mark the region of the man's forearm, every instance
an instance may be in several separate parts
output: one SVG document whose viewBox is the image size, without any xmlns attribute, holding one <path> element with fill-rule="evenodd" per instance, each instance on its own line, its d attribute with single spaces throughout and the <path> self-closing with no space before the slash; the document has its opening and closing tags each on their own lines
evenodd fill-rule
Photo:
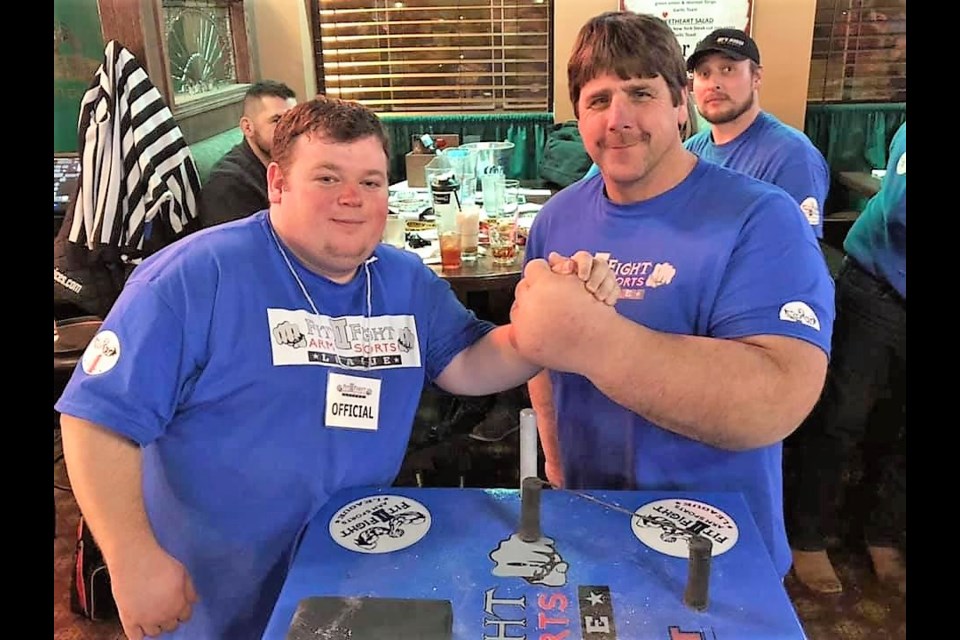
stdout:
<svg viewBox="0 0 960 640">
<path fill-rule="evenodd" d="M 62 415 L 60 419 L 64 456 L 72 489 L 81 512 L 109 564 L 125 552 L 145 544 L 157 544 L 143 505 L 142 480 L 142 454 L 138 445 L 94 423 L 67 415 Z"/>
<path fill-rule="evenodd" d="M 557 421 L 552 392 L 552 384 L 550 380 L 548 371 L 544 370 L 529 380 L 528 387 L 532 406 L 535 412 L 539 437 L 547 465 L 560 465 L 561 462 L 557 432 Z"/>
<path fill-rule="evenodd" d="M 487 395 L 516 387 L 524 383 L 539 371 L 540 367 L 523 358 L 512 344 L 509 335 L 510 325 L 495 328 L 455 357 L 437 379 L 436 383 L 444 390 L 457 395 Z"/>
<path fill-rule="evenodd" d="M 796 428 L 812 407 L 820 393 L 827 357 L 812 345 L 788 338 L 773 336 L 757 336 L 752 340 L 728 340 L 657 332 L 619 316 L 606 329 L 600 341 L 589 345 L 593 354 L 591 370 L 583 373 L 609 398 L 664 428 L 720 448 L 737 450 L 769 445 L 782 439 Z M 783 357 L 782 346 L 787 347 L 795 357 Z"/>
</svg>

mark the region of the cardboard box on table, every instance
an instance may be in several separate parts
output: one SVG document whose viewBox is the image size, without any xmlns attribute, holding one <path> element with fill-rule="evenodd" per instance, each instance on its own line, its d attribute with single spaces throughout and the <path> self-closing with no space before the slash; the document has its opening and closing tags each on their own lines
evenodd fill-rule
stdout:
<svg viewBox="0 0 960 640">
<path fill-rule="evenodd" d="M 409 187 L 417 187 L 421 188 L 426 187 L 424 168 L 429 162 L 436 158 L 436 155 L 430 154 L 414 153 L 411 151 L 406 154 L 405 159 L 407 183 Z M 458 134 L 429 134 L 434 141 L 444 140 L 447 149 L 459 146 L 460 138 Z M 411 136 L 411 148 L 414 148 L 419 136 Z"/>
</svg>

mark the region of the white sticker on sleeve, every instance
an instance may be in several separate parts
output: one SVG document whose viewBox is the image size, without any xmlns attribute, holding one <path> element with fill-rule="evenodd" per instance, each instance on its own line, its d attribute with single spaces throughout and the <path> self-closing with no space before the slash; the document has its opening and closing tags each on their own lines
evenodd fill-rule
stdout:
<svg viewBox="0 0 960 640">
<path fill-rule="evenodd" d="M 800 207 L 810 225 L 816 225 L 820 223 L 820 212 L 817 200 L 812 196 L 807 198 L 800 203 Z"/>
<path fill-rule="evenodd" d="M 809 305 L 800 301 L 793 301 L 785 304 L 780 308 L 779 315 L 779 319 L 791 322 L 798 322 L 819 331 L 820 327 L 819 319 Z"/>
<path fill-rule="evenodd" d="M 107 330 L 98 333 L 90 342 L 84 352 L 82 359 L 82 369 L 89 375 L 96 375 L 104 373 L 112 369 L 120 358 L 120 346 L 118 337 L 114 332 Z"/>
</svg>

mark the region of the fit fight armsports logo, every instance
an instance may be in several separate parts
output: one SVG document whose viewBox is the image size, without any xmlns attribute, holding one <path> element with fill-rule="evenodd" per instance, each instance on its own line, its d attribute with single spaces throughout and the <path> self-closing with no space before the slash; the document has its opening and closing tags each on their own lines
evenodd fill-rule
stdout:
<svg viewBox="0 0 960 640">
<path fill-rule="evenodd" d="M 410 367 L 417 368 L 421 366 L 415 317 L 411 315 L 357 316 L 336 317 L 319 316 L 303 310 L 267 309 L 273 363 L 278 366 L 311 364 L 344 368 L 380 369 Z"/>
<path fill-rule="evenodd" d="M 501 540 L 497 548 L 491 552 L 489 557 L 494 563 L 493 575 L 499 577 L 520 577 L 529 583 L 555 587 L 565 585 L 568 566 L 556 549 L 554 540 L 543 536 L 533 542 L 526 542 L 520 538 L 518 534 L 513 534 L 507 539 Z"/>
<path fill-rule="evenodd" d="M 352 383 L 338 384 L 336 388 L 343 396 L 360 399 L 365 399 L 370 396 L 373 392 L 372 388 Z"/>
<path fill-rule="evenodd" d="M 643 300 L 647 290 L 670 284 L 676 276 L 676 268 L 669 262 L 640 261 L 624 262 L 611 257 L 608 261 L 609 268 L 613 273 L 621 290 L 620 299 Z"/>
<path fill-rule="evenodd" d="M 793 301 L 785 304 L 780 308 L 779 315 L 779 319 L 790 322 L 796 322 L 820 331 L 820 324 L 817 316 L 810 306 L 801 301 Z"/>
<path fill-rule="evenodd" d="M 344 506 L 330 519 L 329 530 L 331 538 L 339 545 L 349 550 L 362 553 L 377 554 L 393 552 L 413 545 L 425 536 L 431 525 L 430 513 L 424 505 L 408 497 L 392 495 L 382 495 L 359 499 Z"/>
<path fill-rule="evenodd" d="M 818 225 L 821 219 L 820 212 L 820 208 L 816 198 L 809 196 L 800 203 L 800 208 L 810 225 Z"/>
<path fill-rule="evenodd" d="M 712 556 L 718 556 L 733 548 L 739 538 L 739 531 L 734 519 L 721 510 L 703 502 L 684 499 L 665 499 L 646 504 L 636 510 L 631 526 L 634 535 L 647 546 L 657 551 L 674 557 L 685 558 L 689 557 L 689 542 L 693 535 L 698 534 L 711 540 L 713 544 Z"/>
<path fill-rule="evenodd" d="M 104 373 L 112 369 L 118 362 L 120 355 L 120 345 L 118 337 L 113 331 L 106 330 L 100 332 L 93 338 L 84 351 L 81 362 L 83 371 L 89 375 L 96 375 Z"/>
</svg>

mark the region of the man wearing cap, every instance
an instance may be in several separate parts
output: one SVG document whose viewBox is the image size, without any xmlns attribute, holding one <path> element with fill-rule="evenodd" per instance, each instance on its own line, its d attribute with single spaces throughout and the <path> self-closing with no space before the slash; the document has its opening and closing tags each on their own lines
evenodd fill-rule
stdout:
<svg viewBox="0 0 960 640">
<path fill-rule="evenodd" d="M 823 237 L 822 215 L 829 186 L 830 171 L 824 157 L 803 132 L 787 125 L 761 109 L 758 95 L 762 80 L 759 50 L 754 40 L 741 30 L 725 28 L 713 31 L 700 42 L 687 60 L 687 70 L 693 74 L 693 94 L 698 110 L 711 127 L 686 140 L 684 147 L 704 159 L 781 187 L 796 200 L 818 239 Z"/>
</svg>

